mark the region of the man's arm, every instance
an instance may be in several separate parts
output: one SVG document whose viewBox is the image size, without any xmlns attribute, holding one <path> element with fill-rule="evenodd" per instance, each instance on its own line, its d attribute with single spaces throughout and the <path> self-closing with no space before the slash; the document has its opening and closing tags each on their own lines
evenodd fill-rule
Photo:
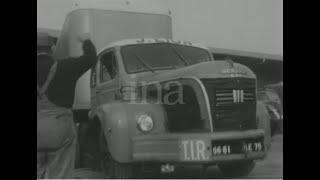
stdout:
<svg viewBox="0 0 320 180">
<path fill-rule="evenodd" d="M 67 75 L 68 74 L 72 75 L 72 79 L 77 80 L 97 62 L 97 54 L 96 49 L 94 45 L 90 39 L 88 39 L 83 41 L 82 50 L 83 48 L 83 55 L 77 58 L 70 58 L 63 60 L 59 61 L 61 62 L 61 67 L 62 71 L 68 71 Z"/>
</svg>

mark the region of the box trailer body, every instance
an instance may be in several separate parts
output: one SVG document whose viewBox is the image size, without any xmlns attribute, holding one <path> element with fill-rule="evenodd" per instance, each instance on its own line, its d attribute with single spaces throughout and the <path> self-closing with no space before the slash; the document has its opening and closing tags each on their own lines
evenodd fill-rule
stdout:
<svg viewBox="0 0 320 180">
<path fill-rule="evenodd" d="M 119 40 L 131 38 L 146 38 L 150 37 L 157 38 L 172 38 L 171 18 L 169 15 L 157 13 L 151 13 L 123 10 L 85 9 L 76 9 L 69 13 L 65 21 L 54 55 L 58 59 L 63 59 L 67 57 L 79 57 L 82 53 L 81 44 L 77 39 L 80 34 L 85 33 L 90 33 L 92 40 L 96 47 L 98 52 L 104 47 L 110 43 Z M 77 82 L 73 109 L 90 109 L 90 69 Z"/>
</svg>

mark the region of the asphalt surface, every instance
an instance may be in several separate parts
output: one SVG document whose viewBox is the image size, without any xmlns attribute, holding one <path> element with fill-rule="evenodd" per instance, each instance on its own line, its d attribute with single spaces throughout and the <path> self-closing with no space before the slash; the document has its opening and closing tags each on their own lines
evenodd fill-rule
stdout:
<svg viewBox="0 0 320 180">
<path fill-rule="evenodd" d="M 283 178 L 283 139 L 282 135 L 277 135 L 273 137 L 271 147 L 266 158 L 257 162 L 255 167 L 253 171 L 246 177 L 238 177 L 241 178 L 247 178 L 279 179 Z M 182 167 L 178 167 L 177 172 L 171 174 L 165 175 L 146 175 L 146 177 L 140 177 L 143 178 L 170 178 L 175 179 L 173 178 L 191 179 L 195 178 L 199 179 L 204 178 L 214 178 L 218 179 L 223 177 L 222 175 L 216 166 L 209 167 L 205 172 L 203 172 L 201 166 L 184 166 Z M 78 170 L 75 174 L 75 178 L 84 179 L 99 179 L 108 178 L 103 173 L 99 172 L 93 172 L 87 169 Z"/>
</svg>

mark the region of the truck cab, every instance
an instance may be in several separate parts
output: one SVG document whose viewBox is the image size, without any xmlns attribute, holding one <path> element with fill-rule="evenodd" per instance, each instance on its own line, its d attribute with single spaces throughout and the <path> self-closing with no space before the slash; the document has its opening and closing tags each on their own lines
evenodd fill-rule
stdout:
<svg viewBox="0 0 320 180">
<path fill-rule="evenodd" d="M 98 62 L 91 70 L 90 82 L 91 92 L 91 109 L 89 115 L 90 119 L 98 125 L 99 136 L 97 141 L 103 168 L 111 177 L 122 178 L 129 178 L 133 176 L 137 168 L 145 169 L 152 164 L 163 172 L 173 172 L 176 164 L 201 164 L 204 168 L 216 164 L 227 177 L 246 175 L 251 172 L 257 159 L 263 159 L 266 155 L 268 143 L 265 137 L 265 130 L 259 127 L 257 119 L 257 84 L 255 75 L 248 67 L 229 61 L 215 61 L 207 48 L 201 44 L 167 38 L 136 38 L 117 41 L 111 43 L 99 51 Z"/>
</svg>

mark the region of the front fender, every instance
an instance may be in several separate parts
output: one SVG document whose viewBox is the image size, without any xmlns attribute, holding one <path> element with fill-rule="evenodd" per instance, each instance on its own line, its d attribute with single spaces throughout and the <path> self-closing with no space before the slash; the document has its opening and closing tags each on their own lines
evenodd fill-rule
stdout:
<svg viewBox="0 0 320 180">
<path fill-rule="evenodd" d="M 117 161 L 123 163 L 132 161 L 132 137 L 138 136 L 144 134 L 138 130 L 136 122 L 136 116 L 142 113 L 146 113 L 152 116 L 154 120 L 154 129 L 149 133 L 157 133 L 165 131 L 164 121 L 166 117 L 162 106 L 157 104 L 132 104 L 125 102 L 115 102 L 111 103 L 105 104 L 99 107 L 97 111 L 98 116 L 101 123 L 101 127 L 105 138 L 108 145 L 108 149 L 112 157 Z"/>
</svg>

